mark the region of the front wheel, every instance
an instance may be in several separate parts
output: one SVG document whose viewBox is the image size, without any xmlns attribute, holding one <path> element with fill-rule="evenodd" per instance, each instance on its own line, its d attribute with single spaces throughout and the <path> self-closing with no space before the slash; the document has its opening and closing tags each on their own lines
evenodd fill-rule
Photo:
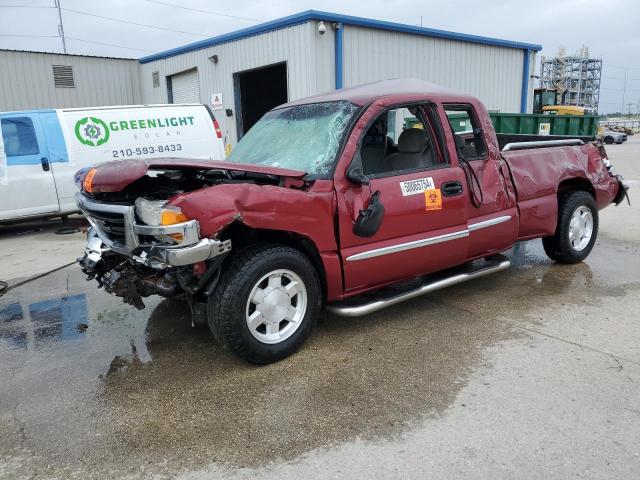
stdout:
<svg viewBox="0 0 640 480">
<path fill-rule="evenodd" d="M 284 246 L 271 246 L 259 245 L 245 250 L 232 259 L 227 266 L 215 295 L 209 298 L 208 315 L 210 327 L 215 337 L 227 348 L 240 357 L 252 363 L 263 364 L 274 362 L 295 352 L 309 336 L 321 308 L 321 290 L 315 269 L 307 257 L 298 250 Z"/>
<path fill-rule="evenodd" d="M 558 210 L 558 221 L 555 234 L 542 239 L 545 252 L 552 259 L 560 263 L 579 263 L 588 256 L 596 241 L 599 221 L 597 208 L 594 199 L 589 193 L 582 191 L 575 191 L 560 196 Z"/>
</svg>

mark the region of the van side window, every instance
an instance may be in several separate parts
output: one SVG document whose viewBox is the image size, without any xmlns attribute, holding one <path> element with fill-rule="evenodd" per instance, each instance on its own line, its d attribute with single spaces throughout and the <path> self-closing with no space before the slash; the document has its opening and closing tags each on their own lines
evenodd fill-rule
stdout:
<svg viewBox="0 0 640 480">
<path fill-rule="evenodd" d="M 16 117 L 3 119 L 0 122 L 6 157 L 12 157 L 30 155 L 35 155 L 39 154 L 39 149 L 35 132 L 32 120 L 28 117 Z"/>
<path fill-rule="evenodd" d="M 485 143 L 482 130 L 479 124 L 471 105 L 444 105 L 446 113 L 454 138 L 458 155 L 467 160 L 476 160 L 486 158 L 487 149 Z"/>
<path fill-rule="evenodd" d="M 397 175 L 403 172 L 424 170 L 443 166 L 444 161 L 440 156 L 438 148 L 434 148 L 433 133 L 428 121 L 425 117 L 422 105 L 409 105 L 388 110 L 381 114 L 371 125 L 362 139 L 360 152 L 363 170 L 364 174 L 368 176 L 386 176 Z"/>
</svg>

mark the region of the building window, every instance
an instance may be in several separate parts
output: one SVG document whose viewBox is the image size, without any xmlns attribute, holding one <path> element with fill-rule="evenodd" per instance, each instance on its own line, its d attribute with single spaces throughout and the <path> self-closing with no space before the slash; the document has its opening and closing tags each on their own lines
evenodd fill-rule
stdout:
<svg viewBox="0 0 640 480">
<path fill-rule="evenodd" d="M 32 120 L 27 117 L 15 117 L 1 120 L 0 124 L 5 150 L 6 157 L 13 157 L 31 155 L 37 155 L 39 150 L 35 132 Z"/>
<path fill-rule="evenodd" d="M 160 85 L 160 80 L 159 71 L 156 71 L 152 72 L 152 79 L 153 87 L 159 87 Z"/>
<path fill-rule="evenodd" d="M 53 72 L 54 84 L 55 87 L 68 88 L 75 88 L 73 70 L 72 66 L 58 65 L 52 65 Z"/>
</svg>

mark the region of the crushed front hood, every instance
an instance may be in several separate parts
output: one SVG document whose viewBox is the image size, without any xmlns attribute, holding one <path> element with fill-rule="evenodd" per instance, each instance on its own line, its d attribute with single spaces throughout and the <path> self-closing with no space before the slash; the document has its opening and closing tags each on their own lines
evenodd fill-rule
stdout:
<svg viewBox="0 0 640 480">
<path fill-rule="evenodd" d="M 122 191 L 126 186 L 146 175 L 148 170 L 185 169 L 196 169 L 205 170 L 216 169 L 255 173 L 294 178 L 301 178 L 307 174 L 305 172 L 264 165 L 245 164 L 222 161 L 174 158 L 158 158 L 154 159 L 144 159 L 112 161 L 98 165 L 91 182 L 93 191 L 103 193 Z"/>
</svg>

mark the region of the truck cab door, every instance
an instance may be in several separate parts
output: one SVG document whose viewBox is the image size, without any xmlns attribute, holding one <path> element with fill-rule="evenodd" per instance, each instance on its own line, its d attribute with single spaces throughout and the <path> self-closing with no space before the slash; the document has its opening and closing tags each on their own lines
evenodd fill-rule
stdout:
<svg viewBox="0 0 640 480">
<path fill-rule="evenodd" d="M 38 113 L 21 113 L 0 114 L 0 123 L 5 161 L 5 178 L 0 178 L 0 221 L 47 214 L 54 214 L 59 212 L 59 204 L 49 157 L 48 147 Z"/>
<path fill-rule="evenodd" d="M 467 221 L 467 199 L 463 172 L 458 165 L 450 161 L 444 150 L 439 123 L 434 126 L 435 107 L 425 104 L 386 105 L 382 100 L 373 104 L 361 118 L 352 135 L 357 135 L 357 146 L 350 161 L 340 162 L 334 177 L 339 212 L 340 252 L 343 263 L 345 292 L 350 294 L 461 264 L 467 257 L 468 240 Z M 365 230 L 366 237 L 356 227 L 361 212 L 365 213 L 372 199 L 383 206 L 384 213 L 375 232 Z M 362 175 L 360 181 L 354 171 Z"/>
<path fill-rule="evenodd" d="M 468 215 L 469 243 L 468 259 L 474 259 L 492 255 L 511 247 L 517 236 L 519 219 L 515 192 L 510 176 L 509 167 L 500 155 L 498 143 L 488 114 L 481 104 L 459 103 L 461 104 L 444 104 L 443 122 L 450 131 L 453 142 L 450 149 L 457 158 L 459 165 L 467 165 L 469 181 L 465 184 L 469 190 Z"/>
</svg>

